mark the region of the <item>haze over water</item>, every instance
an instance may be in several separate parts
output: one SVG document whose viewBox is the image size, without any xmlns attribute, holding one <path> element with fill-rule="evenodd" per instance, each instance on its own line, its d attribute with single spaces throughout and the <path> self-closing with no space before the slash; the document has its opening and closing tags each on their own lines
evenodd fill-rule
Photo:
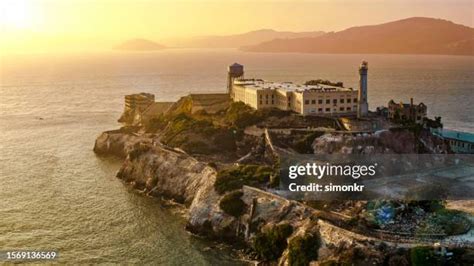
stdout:
<svg viewBox="0 0 474 266">
<path fill-rule="evenodd" d="M 136 92 L 155 93 L 157 100 L 170 101 L 192 92 L 225 92 L 226 66 L 237 61 L 245 66 L 246 76 L 278 81 L 303 82 L 310 79 L 320 78 L 344 82 L 345 86 L 358 88 L 358 66 L 363 59 L 369 61 L 369 107 L 373 110 L 376 106 L 385 105 L 391 99 L 408 102 L 410 97 L 427 104 L 429 117 L 441 116 L 446 128 L 474 132 L 474 93 L 474 57 L 385 55 L 252 54 L 229 50 L 167 50 L 153 53 L 112 53 L 73 55 L 21 55 L 6 57 L 0 61 L 0 164 L 0 201 L 0 247 L 4 249 L 52 249 L 60 251 L 60 258 L 72 263 L 128 262 L 132 263 L 147 262 L 194 265 L 232 261 L 225 251 L 204 251 L 208 243 L 190 236 L 184 229 L 184 219 L 177 213 L 161 206 L 160 202 L 138 195 L 127 188 L 114 177 L 122 161 L 116 159 L 96 157 L 92 150 L 94 140 L 102 131 L 119 127 L 116 121 L 123 109 L 123 95 Z"/>
</svg>

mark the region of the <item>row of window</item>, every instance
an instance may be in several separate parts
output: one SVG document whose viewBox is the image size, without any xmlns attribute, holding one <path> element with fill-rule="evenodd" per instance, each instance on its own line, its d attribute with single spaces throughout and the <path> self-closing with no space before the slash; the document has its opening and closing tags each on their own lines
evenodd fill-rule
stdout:
<svg viewBox="0 0 474 266">
<path fill-rule="evenodd" d="M 323 108 L 318 108 L 317 112 L 322 114 L 324 109 L 324 112 L 329 113 L 327 112 L 331 112 L 331 108 L 327 108 L 323 109 Z M 340 111 L 342 112 L 347 111 L 349 112 L 353 110 L 351 107 L 343 108 L 345 107 L 340 107 L 339 110 Z M 311 113 L 315 113 L 316 111 L 317 110 L 313 109 L 312 108 Z M 335 112 L 338 110 L 335 108 L 334 107 L 333 112 Z M 354 111 L 356 108 L 357 107 L 354 107 Z"/>
<path fill-rule="evenodd" d="M 472 150 L 474 150 L 474 144 L 471 144 L 459 141 L 451 140 L 450 139 L 450 143 L 452 146 L 456 146 L 464 148 L 468 148 Z"/>
<path fill-rule="evenodd" d="M 312 100 L 305 100 L 305 105 L 309 105 L 310 103 L 312 104 L 316 104 L 316 100 L 314 99 Z M 344 104 L 342 103 L 348 102 L 346 103 L 351 103 L 352 100 L 350 99 L 339 99 L 339 103 Z M 334 99 L 332 100 L 333 104 L 337 104 L 338 103 L 338 99 Z M 326 99 L 325 102 L 326 104 L 330 104 L 331 102 L 331 100 L 330 99 Z M 318 104 L 323 104 L 323 100 L 321 99 L 319 99 L 318 102 Z M 357 103 L 357 98 L 354 98 L 353 101 L 355 103 Z"/>
<path fill-rule="evenodd" d="M 260 98 L 259 104 L 260 103 L 261 106 L 263 104 L 263 102 Z M 268 99 L 266 99 L 265 104 L 268 105 L 269 103 Z M 274 104 L 274 100 L 272 98 L 271 102 L 272 106 Z"/>
</svg>

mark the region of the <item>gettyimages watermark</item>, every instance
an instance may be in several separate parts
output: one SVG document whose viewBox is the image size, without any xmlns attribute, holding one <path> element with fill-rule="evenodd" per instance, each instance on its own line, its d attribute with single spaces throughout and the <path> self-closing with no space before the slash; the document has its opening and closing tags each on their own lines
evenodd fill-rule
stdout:
<svg viewBox="0 0 474 266">
<path fill-rule="evenodd" d="M 281 160 L 280 185 L 278 193 L 293 199 L 316 200 L 372 200 L 377 199 L 400 200 L 417 200 L 474 199 L 474 155 L 463 155 L 445 154 L 441 155 L 423 154 L 395 154 L 367 155 L 301 155 L 283 156 Z"/>
</svg>

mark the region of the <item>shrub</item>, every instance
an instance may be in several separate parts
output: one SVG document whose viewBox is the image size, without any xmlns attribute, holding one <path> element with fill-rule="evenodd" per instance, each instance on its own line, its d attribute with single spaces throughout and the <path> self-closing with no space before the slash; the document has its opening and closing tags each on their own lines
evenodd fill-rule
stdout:
<svg viewBox="0 0 474 266">
<path fill-rule="evenodd" d="M 441 265 L 441 264 L 436 255 L 431 247 L 416 247 L 411 249 L 410 253 L 411 261 L 412 265 L 416 266 L 429 265 Z"/>
<path fill-rule="evenodd" d="M 211 147 L 207 144 L 205 142 L 199 141 L 186 141 L 180 145 L 182 149 L 186 151 L 187 152 L 194 154 L 211 154 L 213 151 L 212 147 Z"/>
<path fill-rule="evenodd" d="M 217 175 L 216 181 L 214 184 L 215 190 L 220 194 L 224 194 L 225 192 L 234 190 L 242 188 L 243 185 L 249 185 L 254 186 L 268 182 L 273 172 L 272 168 L 267 166 L 251 165 L 240 165 L 238 166 L 220 171 Z"/>
<path fill-rule="evenodd" d="M 304 266 L 309 265 L 310 262 L 318 258 L 318 250 L 320 246 L 320 239 L 318 235 L 308 234 L 304 236 L 297 236 L 290 241 L 289 246 L 288 261 L 290 266 Z"/>
<path fill-rule="evenodd" d="M 243 192 L 239 191 L 234 191 L 225 195 L 220 201 L 219 206 L 225 213 L 235 217 L 237 218 L 241 216 L 245 211 L 246 209 L 246 205 L 241 198 L 243 196 Z"/>
<path fill-rule="evenodd" d="M 277 260 L 281 255 L 287 246 L 287 238 L 292 234 L 293 230 L 292 226 L 288 224 L 280 224 L 272 227 L 262 232 L 258 233 L 254 240 L 253 245 L 254 249 L 261 259 L 272 261 L 270 260 Z"/>
<path fill-rule="evenodd" d="M 442 209 L 437 211 L 429 217 L 431 223 L 437 224 L 443 228 L 445 234 L 449 235 L 453 235 L 462 234 L 466 232 L 470 229 L 470 222 L 463 212 L 456 210 Z"/>
<path fill-rule="evenodd" d="M 343 87 L 343 82 L 333 82 L 329 80 L 317 79 L 315 80 L 310 80 L 305 82 L 304 85 L 316 85 L 320 84 L 333 86 L 338 87 Z"/>
<path fill-rule="evenodd" d="M 312 145 L 315 139 L 320 136 L 323 135 L 323 132 L 312 132 L 314 133 L 307 134 L 302 137 L 294 142 L 293 147 L 298 153 L 306 154 L 310 154 L 314 153 L 314 151 Z"/>
<path fill-rule="evenodd" d="M 255 124 L 262 120 L 258 113 L 251 107 L 242 102 L 233 102 L 226 112 L 225 117 L 226 122 L 235 127 L 240 128 L 244 128 L 251 125 Z"/>
<path fill-rule="evenodd" d="M 154 133 L 165 128 L 168 122 L 168 120 L 162 115 L 157 116 L 159 117 L 152 118 L 149 122 L 145 124 L 145 131 L 148 132 Z"/>
<path fill-rule="evenodd" d="M 185 113 L 180 113 L 170 120 L 170 123 L 166 129 L 163 135 L 163 142 L 167 143 L 171 142 L 176 136 L 185 131 L 190 131 L 194 133 L 202 134 L 206 136 L 212 136 L 216 132 L 216 128 L 214 126 L 211 121 L 205 120 L 198 120 L 189 115 Z"/>
<path fill-rule="evenodd" d="M 428 234 L 437 234 L 456 235 L 465 233 L 471 229 L 471 223 L 468 219 L 463 212 L 455 210 L 441 209 L 437 211 L 428 215 L 423 222 L 416 231 L 417 235 L 422 236 Z"/>
</svg>

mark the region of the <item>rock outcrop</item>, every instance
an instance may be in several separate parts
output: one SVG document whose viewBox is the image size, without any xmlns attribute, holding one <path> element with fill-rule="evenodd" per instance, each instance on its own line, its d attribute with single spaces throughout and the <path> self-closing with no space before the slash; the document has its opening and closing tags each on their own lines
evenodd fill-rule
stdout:
<svg viewBox="0 0 474 266">
<path fill-rule="evenodd" d="M 164 196 L 189 206 L 193 201 L 199 191 L 212 185 L 215 179 L 216 170 L 205 163 L 199 161 L 184 153 L 167 148 L 158 144 L 153 144 L 145 142 L 139 142 L 134 145 L 132 150 L 127 157 L 117 175 L 120 178 L 126 182 L 132 184 L 135 188 L 143 190 L 149 194 Z"/>
<path fill-rule="evenodd" d="M 140 136 L 135 135 L 134 133 L 126 132 L 122 130 L 112 130 L 110 131 L 106 131 L 97 137 L 93 150 L 96 154 L 103 155 L 109 155 L 116 156 L 121 158 L 125 158 L 132 149 L 135 144 L 141 142 L 150 142 L 151 144 L 151 139 Z"/>
</svg>

